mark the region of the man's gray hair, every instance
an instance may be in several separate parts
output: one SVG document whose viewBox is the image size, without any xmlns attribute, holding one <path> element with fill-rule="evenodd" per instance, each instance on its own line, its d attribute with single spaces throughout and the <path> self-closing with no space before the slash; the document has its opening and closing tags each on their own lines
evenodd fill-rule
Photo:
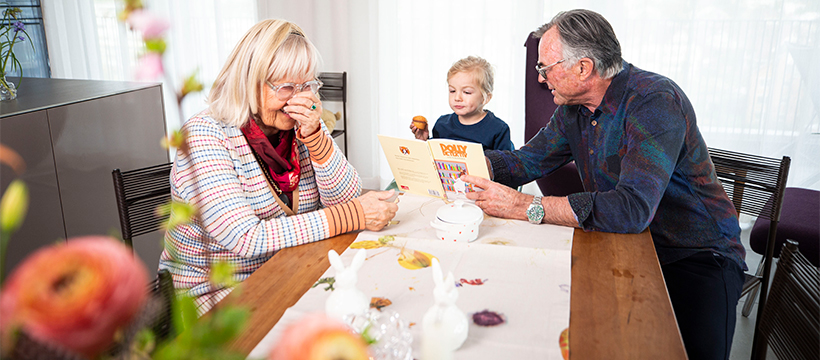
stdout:
<svg viewBox="0 0 820 360">
<path fill-rule="evenodd" d="M 533 36 L 540 39 L 552 27 L 557 26 L 563 50 L 564 66 L 568 68 L 584 57 L 592 59 L 599 76 L 604 79 L 612 78 L 623 69 L 620 45 L 612 27 L 603 16 L 591 10 L 577 9 L 564 12 L 560 12 L 548 23 L 541 26 L 534 32 Z"/>
</svg>

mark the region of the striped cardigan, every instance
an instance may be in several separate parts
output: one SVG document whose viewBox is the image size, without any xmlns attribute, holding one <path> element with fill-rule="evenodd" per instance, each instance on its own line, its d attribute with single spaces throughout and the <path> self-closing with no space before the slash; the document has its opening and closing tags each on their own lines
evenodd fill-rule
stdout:
<svg viewBox="0 0 820 360">
<path fill-rule="evenodd" d="M 235 280 L 241 282 L 268 260 L 279 249 L 313 242 L 351 231 L 364 229 L 364 215 L 358 197 L 361 192 L 359 175 L 333 141 L 324 124 L 318 133 L 297 140 L 301 168 L 299 185 L 293 196 L 294 212 L 283 205 L 267 181 L 240 129 L 217 121 L 203 111 L 187 121 L 183 128 L 187 132 L 190 149 L 188 157 L 178 151 L 170 178 L 173 201 L 195 204 L 201 213 L 201 221 L 185 224 L 169 230 L 165 236 L 165 249 L 161 255 L 159 268 L 171 271 L 176 289 L 185 290 L 196 299 L 201 314 L 210 309 L 211 303 L 220 300 L 230 292 L 230 288 L 212 289 L 208 282 L 209 252 L 211 261 L 225 261 L 234 265 Z M 209 235 L 207 250 L 202 238 L 203 230 Z"/>
</svg>

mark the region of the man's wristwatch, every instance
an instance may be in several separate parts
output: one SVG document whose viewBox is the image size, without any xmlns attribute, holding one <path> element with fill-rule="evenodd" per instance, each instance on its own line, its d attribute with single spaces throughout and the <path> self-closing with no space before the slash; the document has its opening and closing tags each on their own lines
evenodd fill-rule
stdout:
<svg viewBox="0 0 820 360">
<path fill-rule="evenodd" d="M 529 206 L 526 212 L 529 222 L 533 224 L 540 224 L 544 216 L 544 210 L 543 206 L 541 202 L 542 196 L 534 196 L 533 202 Z"/>
</svg>

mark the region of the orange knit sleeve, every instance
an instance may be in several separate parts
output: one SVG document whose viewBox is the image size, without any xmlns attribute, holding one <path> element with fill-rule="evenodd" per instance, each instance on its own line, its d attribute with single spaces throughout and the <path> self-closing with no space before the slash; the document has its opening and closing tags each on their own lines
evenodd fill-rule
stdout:
<svg viewBox="0 0 820 360">
<path fill-rule="evenodd" d="M 349 202 L 322 209 L 325 213 L 328 220 L 328 231 L 330 237 L 353 231 L 365 229 L 365 219 L 362 205 L 358 199 L 354 199 Z"/>
<path fill-rule="evenodd" d="M 313 134 L 303 138 L 299 137 L 308 149 L 311 158 L 315 163 L 323 164 L 329 160 L 334 149 L 333 142 L 326 132 L 320 129 Z M 298 131 L 297 134 L 301 134 Z"/>
</svg>

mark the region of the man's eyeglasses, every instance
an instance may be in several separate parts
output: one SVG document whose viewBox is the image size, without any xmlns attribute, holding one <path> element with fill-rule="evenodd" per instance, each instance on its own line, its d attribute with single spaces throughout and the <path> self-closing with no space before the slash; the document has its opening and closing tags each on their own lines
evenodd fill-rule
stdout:
<svg viewBox="0 0 820 360">
<path fill-rule="evenodd" d="M 565 59 L 561 59 L 561 60 L 555 62 L 549 65 L 543 66 L 539 64 L 536 65 L 535 68 L 539 75 L 545 79 L 547 78 L 547 75 L 553 66 L 557 65 L 565 61 Z"/>
<path fill-rule="evenodd" d="M 286 100 L 290 99 L 293 95 L 304 90 L 309 90 L 316 95 L 323 84 L 320 80 L 313 80 L 307 82 L 303 84 L 285 83 L 278 85 L 274 85 L 267 81 L 266 83 L 276 95 L 279 100 Z"/>
</svg>

